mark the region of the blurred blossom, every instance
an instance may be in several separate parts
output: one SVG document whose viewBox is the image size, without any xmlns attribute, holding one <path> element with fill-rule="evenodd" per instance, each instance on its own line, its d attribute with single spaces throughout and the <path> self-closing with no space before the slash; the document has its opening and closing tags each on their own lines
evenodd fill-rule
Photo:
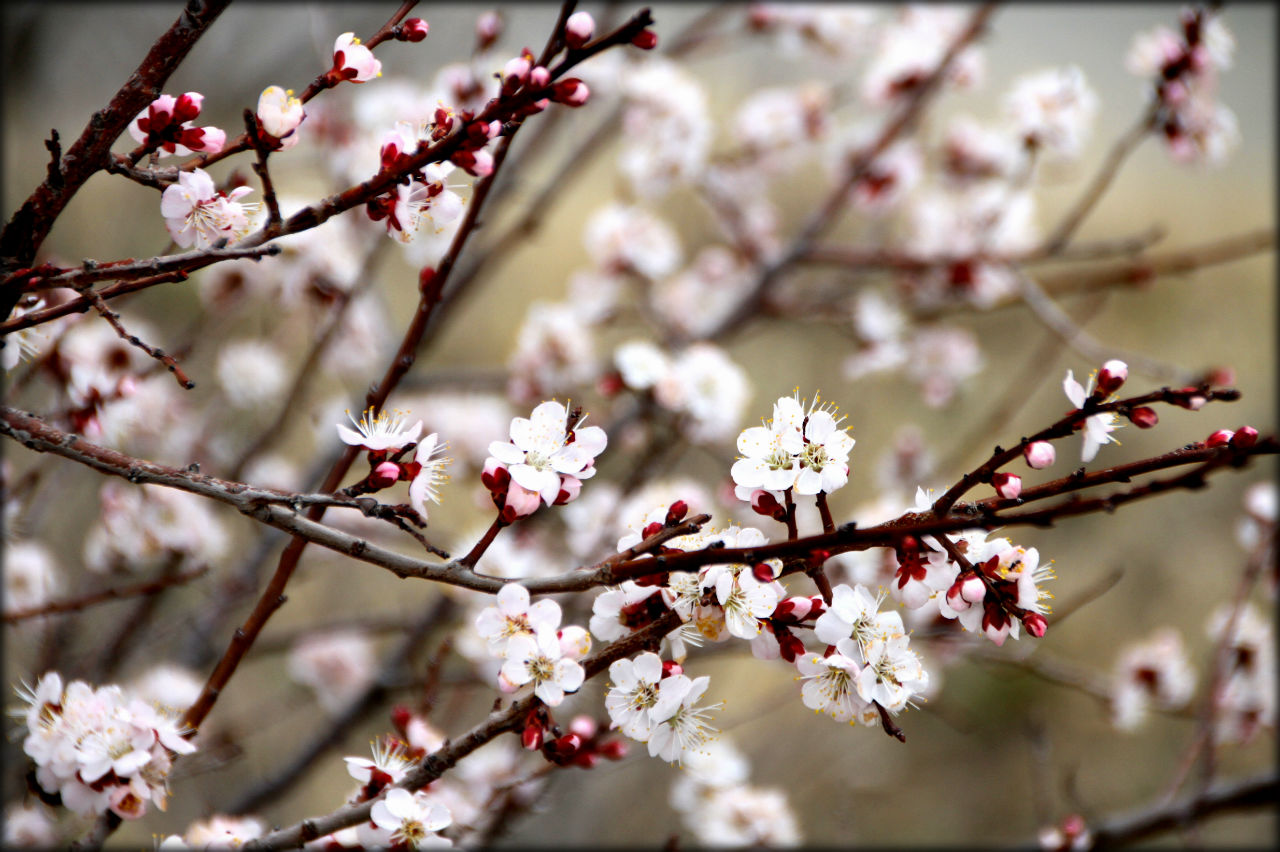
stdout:
<svg viewBox="0 0 1280 852">
<path fill-rule="evenodd" d="M 290 650 L 288 657 L 288 673 L 293 680 L 312 689 L 323 708 L 331 715 L 340 712 L 372 682 L 377 672 L 377 664 L 372 643 L 364 633 L 353 630 L 336 630 L 331 632 L 311 634 L 297 641 Z"/>
<path fill-rule="evenodd" d="M 281 397 L 289 378 L 283 358 L 274 345 L 262 340 L 240 340 L 226 343 L 220 348 L 217 358 L 217 378 L 229 401 L 237 408 L 247 408 L 266 404 Z"/>
<path fill-rule="evenodd" d="M 585 224 L 583 241 L 589 255 L 597 266 L 606 272 L 633 271 L 650 279 L 658 279 L 673 272 L 682 260 L 682 250 L 676 233 L 664 220 L 644 208 L 612 202 L 596 210 Z"/>
<path fill-rule="evenodd" d="M 623 129 L 623 147 L 619 157 L 619 167 L 638 197 L 652 200 L 660 198 L 676 183 L 696 179 L 706 163 L 713 133 L 706 95 L 700 83 L 677 64 L 663 57 L 651 54 L 624 73 L 622 90 L 624 98 Z"/>
</svg>

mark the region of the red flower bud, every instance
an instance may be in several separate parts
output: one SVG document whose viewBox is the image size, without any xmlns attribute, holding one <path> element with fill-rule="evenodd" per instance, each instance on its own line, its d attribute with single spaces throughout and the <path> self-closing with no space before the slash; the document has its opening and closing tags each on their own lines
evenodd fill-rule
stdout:
<svg viewBox="0 0 1280 852">
<path fill-rule="evenodd" d="M 1131 422 L 1139 428 L 1145 429 L 1154 427 L 1158 423 L 1159 419 L 1157 412 L 1153 408 L 1146 406 L 1140 406 L 1131 410 L 1128 415 Z"/>
<path fill-rule="evenodd" d="M 523 747 L 528 750 L 536 750 L 541 747 L 543 740 L 543 732 L 541 727 L 535 724 L 525 726 L 522 732 L 521 737 Z"/>
<path fill-rule="evenodd" d="M 1017 499 L 1021 493 L 1022 485 L 1020 476 L 1015 475 L 1002 472 L 998 472 L 992 475 L 992 485 L 999 496 L 1006 499 Z"/>
<path fill-rule="evenodd" d="M 1103 366 L 1097 377 L 1096 392 L 1105 395 L 1110 395 L 1120 388 L 1127 379 L 1127 366 L 1125 362 L 1113 359 L 1106 362 Z"/>
<path fill-rule="evenodd" d="M 668 660 L 662 662 L 662 678 L 663 678 L 684 673 L 681 665 L 674 661 Z"/>
<path fill-rule="evenodd" d="M 565 29 L 565 41 L 569 47 L 575 49 L 580 48 L 590 41 L 594 33 L 595 22 L 590 14 L 579 10 L 573 14 L 566 20 Z"/>
<path fill-rule="evenodd" d="M 628 749 L 627 743 L 622 740 L 611 740 L 601 745 L 597 752 L 608 760 L 619 760 L 626 756 Z"/>
<path fill-rule="evenodd" d="M 650 50 L 657 46 L 658 40 L 657 35 L 650 30 L 646 29 L 636 34 L 631 40 L 631 44 L 643 50 Z"/>
<path fill-rule="evenodd" d="M 1047 621 L 1040 613 L 1026 612 L 1022 615 L 1022 622 L 1027 631 L 1033 636 L 1037 638 L 1042 638 L 1047 630 Z"/>
<path fill-rule="evenodd" d="M 1259 432 L 1253 427 L 1245 425 L 1239 428 L 1230 441 L 1231 446 L 1242 448 L 1250 447 L 1256 444 Z"/>
<path fill-rule="evenodd" d="M 688 511 L 688 504 L 682 500 L 678 500 L 669 505 L 665 520 L 665 525 L 674 525 L 680 522 L 686 515 Z"/>
<path fill-rule="evenodd" d="M 412 712 L 407 706 L 401 705 L 395 705 L 391 710 L 391 720 L 393 725 L 403 736 L 412 717 Z"/>
<path fill-rule="evenodd" d="M 411 42 L 420 42 L 425 39 L 429 32 L 429 23 L 420 18 L 415 17 L 405 20 L 401 26 L 400 31 L 404 40 Z"/>
<path fill-rule="evenodd" d="M 1232 430 L 1217 430 L 1206 439 L 1205 444 L 1208 447 L 1216 447 L 1225 446 L 1230 443 L 1235 434 Z"/>
<path fill-rule="evenodd" d="M 753 577 L 761 583 L 770 583 L 774 578 L 773 567 L 764 562 L 753 564 L 752 571 Z"/>
<path fill-rule="evenodd" d="M 797 657 L 806 652 L 802 640 L 788 632 L 778 636 L 780 656 L 789 663 L 793 663 Z"/>
<path fill-rule="evenodd" d="M 377 465 L 369 476 L 369 484 L 375 488 L 386 488 L 398 481 L 400 477 L 400 464 L 388 461 L 384 461 Z"/>
</svg>

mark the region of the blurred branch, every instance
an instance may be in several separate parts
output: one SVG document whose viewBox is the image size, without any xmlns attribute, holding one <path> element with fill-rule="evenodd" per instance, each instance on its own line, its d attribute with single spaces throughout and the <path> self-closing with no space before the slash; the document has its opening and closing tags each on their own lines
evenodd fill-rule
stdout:
<svg viewBox="0 0 1280 852">
<path fill-rule="evenodd" d="M 1089 826 L 1092 842 L 1088 848 L 1105 848 L 1137 842 L 1149 837 L 1170 831 L 1177 831 L 1211 816 L 1229 812 L 1266 809 L 1274 813 L 1275 804 L 1280 793 L 1280 776 L 1272 772 L 1267 774 L 1215 784 L 1203 792 L 1172 803 L 1164 803 L 1139 810 Z"/>
</svg>

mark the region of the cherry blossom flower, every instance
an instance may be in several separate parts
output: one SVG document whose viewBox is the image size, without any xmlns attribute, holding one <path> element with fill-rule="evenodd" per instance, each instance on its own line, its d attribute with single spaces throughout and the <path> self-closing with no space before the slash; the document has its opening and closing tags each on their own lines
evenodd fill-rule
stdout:
<svg viewBox="0 0 1280 852">
<path fill-rule="evenodd" d="M 908 637 L 903 633 L 884 642 L 877 642 L 864 649 L 866 663 L 857 676 L 856 687 L 859 695 L 867 702 L 875 702 L 889 711 L 895 713 L 907 706 L 914 696 L 924 691 L 928 684 L 928 676 L 918 656 L 908 648 Z"/>
<path fill-rule="evenodd" d="M 252 187 L 240 186 L 226 194 L 217 191 L 212 178 L 199 168 L 178 173 L 178 182 L 167 187 L 161 196 L 161 211 L 171 236 L 178 245 L 185 248 L 193 245 L 199 249 L 206 249 L 224 238 L 231 243 L 241 239 L 251 231 L 250 213 L 256 211 L 258 205 L 240 203 L 237 199 L 252 191 Z"/>
<path fill-rule="evenodd" d="M 379 787 L 399 783 L 407 774 L 414 762 L 404 741 L 389 736 L 373 741 L 372 746 L 372 759 L 361 757 L 345 757 L 348 774 L 362 784 L 377 783 Z"/>
<path fill-rule="evenodd" d="M 419 441 L 415 453 L 414 463 L 419 466 L 417 473 L 413 475 L 408 490 L 411 505 L 425 521 L 427 517 L 426 502 L 440 503 L 437 487 L 449 478 L 443 471 L 444 467 L 450 463 L 451 459 L 436 456 L 448 446 L 438 442 L 437 433 L 431 433 Z"/>
<path fill-rule="evenodd" d="M 836 721 L 855 723 L 868 707 L 867 703 L 858 695 L 857 682 L 861 667 L 855 658 L 860 656 L 860 652 L 849 637 L 845 636 L 837 644 L 836 652 L 825 656 L 815 653 L 797 656 L 795 664 L 804 682 L 801 692 L 804 706 L 830 716 Z"/>
<path fill-rule="evenodd" d="M 559 628 L 562 615 L 559 604 L 547 597 L 531 604 L 529 592 L 519 583 L 508 583 L 501 588 L 496 597 L 496 605 L 484 608 L 475 620 L 475 628 L 487 642 L 491 654 L 498 657 L 506 657 L 509 640 L 518 635 L 534 635 L 546 632 L 554 634 Z"/>
<path fill-rule="evenodd" d="M 1165 710 L 1176 710 L 1186 705 L 1194 693 L 1195 674 L 1180 634 L 1172 628 L 1162 628 L 1144 640 L 1129 645 L 1123 649 L 1114 666 L 1111 682 L 1112 721 L 1117 729 L 1126 731 L 1136 729 L 1145 718 L 1149 708 L 1153 706 Z"/>
<path fill-rule="evenodd" d="M 618 728 L 627 736 L 640 742 L 647 742 L 652 731 L 653 723 L 649 713 L 657 703 L 663 671 L 661 658 L 653 652 L 644 652 L 631 659 L 620 659 L 611 664 L 609 670 L 611 685 L 605 697 L 605 704 L 612 720 L 611 727 Z"/>
<path fill-rule="evenodd" d="M 842 640 L 852 638 L 859 649 L 865 649 L 877 643 L 883 643 L 891 638 L 905 633 L 900 615 L 893 611 L 882 613 L 878 611 L 881 597 L 874 597 L 862 584 L 851 588 L 845 584 L 838 584 L 832 590 L 832 602 L 814 623 L 814 630 L 818 640 L 829 645 L 837 645 Z M 863 659 L 862 654 L 854 655 L 855 660 Z"/>
<path fill-rule="evenodd" d="M 294 96 L 293 91 L 272 85 L 263 90 L 259 98 L 256 114 L 265 132 L 281 141 L 281 146 L 286 149 L 295 145 L 300 137 L 295 132 L 307 115 L 300 100 Z"/>
<path fill-rule="evenodd" d="M 742 456 L 732 467 L 730 473 L 735 483 L 744 488 L 763 488 L 770 491 L 780 492 L 792 487 L 799 473 L 798 454 L 803 448 L 802 426 L 805 412 L 794 397 L 782 397 L 773 406 L 773 417 L 766 426 L 749 427 L 738 436 L 737 447 Z"/>
<path fill-rule="evenodd" d="M 188 92 L 176 98 L 171 95 L 160 95 L 129 124 L 128 131 L 135 140 L 148 146 L 160 157 L 172 155 L 184 156 L 193 152 L 216 153 L 222 150 L 226 136 L 225 131 L 211 126 L 195 128 L 192 121 L 200 113 L 204 95 L 194 92 Z"/>
<path fill-rule="evenodd" d="M 540 630 L 535 634 L 520 633 L 508 638 L 506 659 L 500 671 L 500 684 L 510 685 L 515 690 L 526 687 L 548 706 L 554 707 L 563 702 L 565 694 L 575 692 L 585 680 L 585 672 L 579 663 L 564 656 L 555 631 Z"/>
<path fill-rule="evenodd" d="M 392 413 L 382 410 L 375 415 L 372 407 L 364 412 L 359 423 L 352 417 L 349 410 L 346 412 L 356 429 L 352 429 L 343 424 L 336 424 L 342 442 L 352 446 L 359 446 L 370 451 L 378 451 L 399 449 L 418 440 L 422 427 L 422 421 L 418 419 L 412 427 L 407 426 L 406 421 L 407 413 L 399 411 Z"/>
<path fill-rule="evenodd" d="M 834 407 L 820 406 L 816 395 L 805 416 L 803 433 L 804 443 L 798 455 L 800 469 L 794 486 L 796 494 L 809 495 L 820 493 L 833 493 L 848 481 L 848 456 L 856 441 L 843 429 L 838 427 L 843 417 L 836 418 L 833 413 Z"/>
<path fill-rule="evenodd" d="M 289 652 L 288 669 L 291 679 L 313 688 L 321 705 L 330 713 L 339 713 L 369 685 L 376 671 L 374 648 L 369 638 L 359 630 L 343 629 L 308 636 L 296 642 Z"/>
<path fill-rule="evenodd" d="M 536 406 L 530 419 L 518 417 L 512 420 L 510 428 L 511 442 L 494 441 L 490 446 L 489 453 L 508 468 L 512 481 L 529 491 L 539 494 L 546 505 L 552 505 L 560 494 L 562 474 L 582 480 L 594 475 L 593 459 L 605 448 L 607 437 L 603 429 L 595 426 L 570 428 L 566 426 L 567 412 L 561 402 L 549 401 Z"/>
<path fill-rule="evenodd" d="M 650 756 L 660 757 L 670 763 L 681 763 L 685 755 L 702 750 L 706 743 L 718 733 L 710 725 L 707 719 L 709 712 L 721 708 L 721 703 L 698 708 L 697 703 L 709 685 L 709 677 L 703 676 L 691 679 L 680 673 L 663 679 L 660 683 L 658 700 L 650 711 L 650 717 L 656 723 L 647 742 Z"/>
<path fill-rule="evenodd" d="M 333 69 L 339 79 L 345 79 L 357 83 L 363 83 L 381 75 L 381 62 L 375 58 L 369 48 L 365 47 L 351 31 L 337 37 L 334 45 L 333 62 Z"/>
<path fill-rule="evenodd" d="M 357 826 L 361 846 L 415 850 L 428 847 L 451 846 L 452 842 L 436 833 L 453 822 L 452 816 L 447 808 L 435 802 L 425 793 L 394 787 L 387 791 L 385 796 L 374 803 L 370 813 L 371 827 L 367 822 Z"/>
<path fill-rule="evenodd" d="M 1082 71 L 1076 65 L 1058 69 L 1048 69 L 1018 78 L 1005 98 L 1004 107 L 1016 131 L 1027 144 L 1033 145 L 1055 158 L 1075 159 L 1081 154 L 1098 107 L 1098 96 L 1087 84 Z"/>
<path fill-rule="evenodd" d="M 727 572 L 717 576 L 715 587 L 718 601 L 723 609 L 726 626 L 730 633 L 738 638 L 753 639 L 761 633 L 760 619 L 769 617 L 781 597 L 771 583 L 762 583 L 746 572 L 739 572 L 736 576 Z"/>
<path fill-rule="evenodd" d="M 1093 460 L 1102 445 L 1117 440 L 1109 434 L 1124 425 L 1113 412 L 1101 412 L 1085 419 L 1083 429 L 1082 461 L 1089 462 Z M 1087 389 L 1074 379 L 1072 370 L 1068 371 L 1063 383 L 1064 392 L 1076 408 L 1081 408 L 1093 393 L 1095 380 L 1091 377 Z"/>
</svg>

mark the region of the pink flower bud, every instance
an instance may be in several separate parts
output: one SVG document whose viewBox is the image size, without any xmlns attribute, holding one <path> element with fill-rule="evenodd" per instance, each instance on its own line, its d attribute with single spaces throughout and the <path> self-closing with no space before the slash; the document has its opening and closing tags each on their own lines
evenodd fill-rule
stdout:
<svg viewBox="0 0 1280 852">
<path fill-rule="evenodd" d="M 503 512 L 504 520 L 511 521 L 529 516 L 535 512 L 541 503 L 541 498 L 538 492 L 527 490 L 512 480 L 508 483 Z"/>
<path fill-rule="evenodd" d="M 562 474 L 560 489 L 553 505 L 563 505 L 577 498 L 580 492 L 582 485 L 581 481 L 574 477 Z"/>
<path fill-rule="evenodd" d="M 1216 447 L 1225 446 L 1230 443 L 1235 434 L 1232 430 L 1217 430 L 1206 439 L 1205 444 L 1208 447 Z"/>
<path fill-rule="evenodd" d="M 978 575 L 973 573 L 968 573 L 961 581 L 960 595 L 965 601 L 975 604 L 982 602 L 985 596 L 986 586 Z"/>
<path fill-rule="evenodd" d="M 1043 469 L 1053 464 L 1056 458 L 1056 452 L 1053 444 L 1047 441 L 1036 441 L 1025 446 L 1023 452 L 1026 463 L 1033 469 Z"/>
<path fill-rule="evenodd" d="M 647 29 L 643 29 L 631 39 L 631 44 L 643 50 L 650 50 L 657 46 L 658 40 L 656 33 Z"/>
<path fill-rule="evenodd" d="M 180 123 L 192 120 L 200 114 L 204 96 L 196 92 L 186 92 L 175 101 L 173 108 L 173 120 Z"/>
<path fill-rule="evenodd" d="M 398 481 L 401 473 L 400 465 L 394 462 L 384 461 L 377 465 L 374 469 L 369 478 L 370 484 L 376 488 L 386 488 Z"/>
<path fill-rule="evenodd" d="M 683 673 L 683 667 L 678 663 L 671 660 L 666 660 L 662 662 L 662 673 L 661 677 L 664 678 Z"/>
<path fill-rule="evenodd" d="M 1030 634 L 1037 638 L 1042 638 L 1045 634 L 1047 630 L 1047 621 L 1040 613 L 1027 612 L 1022 615 L 1022 621 L 1023 625 Z"/>
<path fill-rule="evenodd" d="M 1250 447 L 1256 444 L 1259 432 L 1253 427 L 1245 425 L 1239 428 L 1230 441 L 1231 446 L 1235 447 L 1244 448 Z"/>
<path fill-rule="evenodd" d="M 968 609 L 972 604 L 963 598 L 962 589 L 962 583 L 958 580 L 948 588 L 945 596 L 946 604 L 953 610 L 957 612 L 962 612 Z"/>
<path fill-rule="evenodd" d="M 1097 391 L 1105 395 L 1112 394 L 1121 387 L 1127 378 L 1127 366 L 1125 362 L 1113 359 L 1105 362 L 1097 377 Z"/>
<path fill-rule="evenodd" d="M 507 466 L 493 457 L 488 457 L 481 473 L 481 482 L 491 493 L 496 494 L 504 493 L 510 481 L 510 475 Z"/>
<path fill-rule="evenodd" d="M 420 18 L 414 17 L 404 21 L 401 27 L 401 31 L 404 39 L 410 42 L 420 42 L 425 39 L 429 32 L 429 23 Z"/>
<path fill-rule="evenodd" d="M 183 131 L 179 135 L 178 142 L 194 152 L 211 153 L 219 153 L 225 145 L 226 135 L 224 130 L 210 126 L 201 128 L 191 128 Z"/>
<path fill-rule="evenodd" d="M 584 105 L 588 100 L 590 93 L 586 84 L 578 78 L 570 78 L 557 83 L 553 89 L 552 99 L 557 102 L 572 107 L 578 107 Z"/>
<path fill-rule="evenodd" d="M 504 21 L 501 13 L 497 11 L 487 11 L 478 17 L 476 27 L 477 44 L 478 50 L 482 51 L 491 47 L 501 35 L 504 27 Z"/>
<path fill-rule="evenodd" d="M 1139 428 L 1146 429 L 1154 427 L 1160 421 L 1157 413 L 1153 408 L 1146 406 L 1140 406 L 1129 411 L 1129 418 L 1132 423 Z"/>
<path fill-rule="evenodd" d="M 595 736 L 599 728 L 597 721 L 592 716 L 581 714 L 574 717 L 571 721 L 568 727 L 570 732 L 578 735 L 584 740 L 589 740 Z"/>
<path fill-rule="evenodd" d="M 508 86 L 513 90 L 527 81 L 532 67 L 531 61 L 522 55 L 511 59 L 505 64 L 502 73 L 504 87 Z"/>
<path fill-rule="evenodd" d="M 591 15 L 584 11 L 577 11 L 567 19 L 565 26 L 565 40 L 569 47 L 577 49 L 589 42 L 594 34 L 595 23 Z"/>
<path fill-rule="evenodd" d="M 550 72 L 545 66 L 536 66 L 529 71 L 528 82 L 531 87 L 538 88 L 542 88 L 548 85 L 551 80 Z"/>
<path fill-rule="evenodd" d="M 1190 410 L 1196 411 L 1203 407 L 1207 402 L 1207 398 L 1202 394 L 1198 392 L 1200 388 L 1192 387 L 1184 387 L 1178 392 L 1184 396 L 1172 398 L 1171 403 Z"/>
<path fill-rule="evenodd" d="M 339 36 L 334 45 L 333 70 L 338 78 L 360 83 L 373 79 L 381 74 L 381 62 L 373 56 L 372 52 L 355 37 L 354 33 L 348 32 Z"/>
<path fill-rule="evenodd" d="M 992 475 L 992 485 L 999 496 L 1006 499 L 1016 499 L 1021 493 L 1022 485 L 1020 476 L 1001 472 Z"/>
</svg>

